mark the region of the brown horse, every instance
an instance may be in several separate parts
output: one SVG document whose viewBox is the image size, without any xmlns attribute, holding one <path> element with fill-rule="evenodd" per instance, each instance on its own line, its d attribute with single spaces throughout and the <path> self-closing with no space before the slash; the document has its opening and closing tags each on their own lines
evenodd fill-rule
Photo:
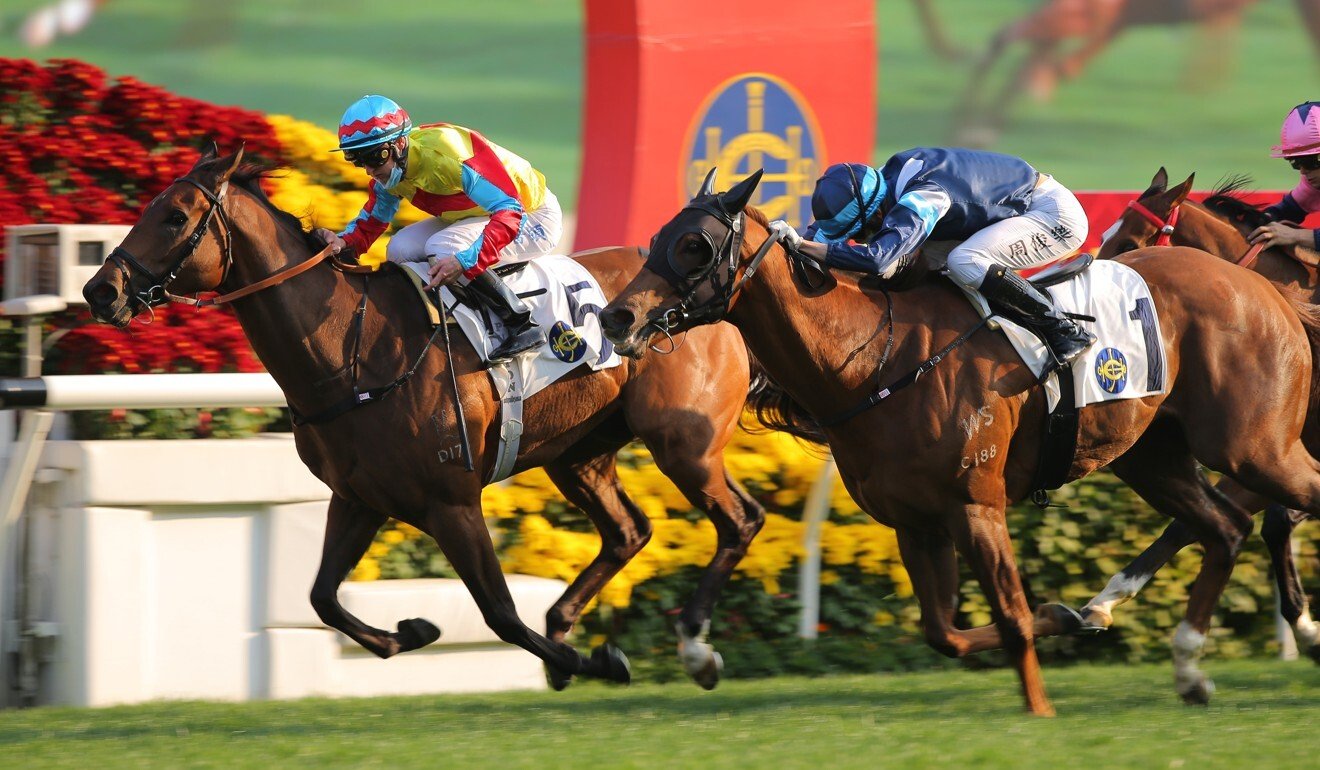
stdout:
<svg viewBox="0 0 1320 770">
<path fill-rule="evenodd" d="M 1261 211 L 1233 196 L 1246 182 L 1237 179 L 1217 189 L 1203 205 L 1187 200 L 1195 175 L 1169 189 L 1167 171 L 1161 167 L 1145 190 L 1107 233 L 1097 256 L 1108 259 L 1136 249 L 1158 244 L 1197 247 L 1231 262 L 1240 263 L 1262 275 L 1282 291 L 1291 293 L 1311 303 L 1320 302 L 1320 287 L 1314 255 L 1297 254 L 1294 250 L 1281 248 L 1253 249 L 1245 236 L 1265 221 Z M 1320 664 L 1320 628 L 1311 617 L 1291 548 L 1292 532 L 1307 515 L 1259 498 L 1227 478 L 1217 486 L 1249 511 L 1266 510 L 1261 532 L 1275 568 L 1281 614 L 1292 625 L 1298 644 Z M 1091 600 L 1081 612 L 1088 623 L 1100 627 L 1111 626 L 1114 607 L 1132 598 L 1173 555 L 1195 541 L 1193 534 L 1175 520 L 1151 546 L 1110 580 L 1104 591 Z M 1320 422 L 1315 414 L 1309 414 L 1302 437 L 1311 453 L 1320 455 Z"/>
<path fill-rule="evenodd" d="M 466 342 L 454 345 L 451 360 L 442 353 L 412 283 L 398 270 L 352 275 L 321 265 L 234 301 L 234 310 L 256 352 L 299 415 L 338 415 L 294 428 L 299 457 L 332 490 L 322 558 L 310 598 L 321 619 L 382 658 L 424 646 L 439 637 L 439 629 L 424 619 L 401 620 L 395 632 L 369 627 L 345 611 L 336 598 L 338 586 L 367 549 L 388 514 L 432 535 L 499 637 L 545 660 L 553 684 L 562 688 L 575 673 L 625 682 L 631 678 L 625 657 L 608 645 L 586 657 L 563 641 L 587 603 L 649 540 L 652 526 L 621 488 L 614 459 L 618 448 L 639 436 L 653 452 L 657 465 L 694 504 L 707 512 L 719 532 L 717 550 L 679 619 L 680 652 L 690 673 L 707 689 L 718 682 L 720 660 L 703 638 L 717 595 L 764 521 L 763 509 L 725 472 L 721 456 L 741 413 L 750 378 L 747 353 L 734 330 L 713 329 L 690 337 L 677 354 L 640 366 L 633 362 L 597 372 L 581 367 L 528 400 L 516 472 L 542 465 L 568 500 L 583 509 L 602 534 L 601 551 L 548 612 L 546 637 L 524 626 L 515 609 L 482 514 L 481 490 L 497 457 L 500 405 L 482 363 Z M 260 169 L 241 167 L 242 150 L 218 159 L 212 151 L 148 205 L 122 245 L 83 289 L 95 318 L 121 327 L 166 292 L 240 290 L 290 267 L 306 265 L 321 248 L 292 216 L 273 207 L 259 188 Z M 606 249 L 578 256 L 612 296 L 640 267 L 638 249 Z M 395 382 L 412 366 L 416 374 L 376 403 L 348 409 L 359 389 Z M 471 457 L 451 460 L 460 432 L 459 413 L 471 438 Z M 462 393 L 459 410 L 451 386 Z"/>
<path fill-rule="evenodd" d="M 1046 399 L 1034 376 L 1000 334 L 966 334 L 978 326 L 977 314 L 951 283 L 933 280 L 901 293 L 862 288 L 854 277 L 808 281 L 810 262 L 771 243 L 763 213 L 746 205 L 760 178 L 759 171 L 722 195 L 713 193 L 710 176 L 698 195 L 657 233 L 646 267 L 600 316 L 608 337 L 626 354 L 639 355 L 658 329 L 671 333 L 724 319 L 740 329 L 751 353 L 793 401 L 812 416 L 833 451 L 848 490 L 866 512 L 897 531 L 900 549 L 922 609 L 924 635 L 935 649 L 954 657 L 1003 644 L 1018 672 L 1027 708 L 1032 714 L 1051 715 L 1034 648 L 1034 627 L 1006 528 L 1005 506 L 1030 493 L 1041 448 Z M 1173 644 L 1177 692 L 1189 702 L 1206 702 L 1212 685 L 1196 665 L 1212 615 L 1251 522 L 1248 512 L 1216 492 L 1199 472 L 1198 461 L 1235 478 L 1246 487 L 1295 507 L 1320 512 L 1320 466 L 1299 441 L 1309 392 L 1312 351 L 1306 329 L 1320 330 L 1319 308 L 1290 304 L 1263 278 L 1198 250 L 1183 248 L 1133 251 L 1122 260 L 1141 274 L 1152 291 L 1164 339 L 1170 385 L 1166 394 L 1084 407 L 1070 478 L 1079 478 L 1107 464 L 1156 508 L 1187 523 L 1204 545 L 1206 555 Z M 968 560 L 989 600 L 995 626 L 965 631 L 953 627 L 953 602 L 958 584 L 955 551 Z"/>
</svg>

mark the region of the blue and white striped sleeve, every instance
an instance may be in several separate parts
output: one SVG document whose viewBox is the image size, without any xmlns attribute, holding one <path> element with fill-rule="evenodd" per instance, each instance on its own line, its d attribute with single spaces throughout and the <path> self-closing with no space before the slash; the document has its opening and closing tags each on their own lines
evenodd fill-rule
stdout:
<svg viewBox="0 0 1320 770">
<path fill-rule="evenodd" d="M 951 205 L 949 197 L 943 190 L 932 187 L 905 192 L 885 217 L 882 228 L 868 244 L 856 244 L 845 242 L 831 243 L 827 250 L 827 264 L 844 269 L 872 273 L 886 279 L 893 278 L 902 263 L 902 259 L 918 249 L 930 235 L 939 219 L 947 213 Z"/>
</svg>

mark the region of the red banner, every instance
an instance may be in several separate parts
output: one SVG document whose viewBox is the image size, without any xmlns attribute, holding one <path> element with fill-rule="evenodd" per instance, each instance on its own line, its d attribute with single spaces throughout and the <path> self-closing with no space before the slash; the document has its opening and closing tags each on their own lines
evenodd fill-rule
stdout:
<svg viewBox="0 0 1320 770">
<path fill-rule="evenodd" d="M 770 215 L 801 226 L 810 222 L 809 202 L 816 178 L 830 162 L 871 160 L 873 147 L 876 85 L 875 3 L 870 0 L 839 0 L 814 4 L 808 14 L 796 0 L 712 3 L 707 0 L 587 0 L 584 155 L 577 212 L 576 249 L 646 243 L 697 189 L 709 169 L 720 169 L 716 189 L 727 189 L 759 167 L 767 172 L 753 203 Z"/>
</svg>

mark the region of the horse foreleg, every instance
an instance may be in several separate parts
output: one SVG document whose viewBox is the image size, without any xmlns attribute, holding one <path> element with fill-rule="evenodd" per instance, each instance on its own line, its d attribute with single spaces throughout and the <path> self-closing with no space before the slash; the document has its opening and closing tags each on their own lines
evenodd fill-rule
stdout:
<svg viewBox="0 0 1320 770">
<path fill-rule="evenodd" d="M 992 616 L 1000 633 L 1003 647 L 1018 673 L 1027 710 L 1036 716 L 1054 716 L 1054 710 L 1046 694 L 1034 645 L 1033 621 L 1016 564 L 1003 510 L 982 506 L 970 506 L 964 517 L 956 520 L 954 538 L 958 548 L 975 574 L 988 600 Z"/>
<path fill-rule="evenodd" d="M 607 645 L 596 648 L 589 659 L 563 641 L 553 641 L 527 627 L 520 618 L 500 565 L 478 502 L 468 505 L 435 503 L 427 516 L 427 529 L 471 594 L 489 628 L 503 641 L 520 647 L 537 656 L 549 667 L 565 675 L 586 675 L 623 683 L 630 682 L 630 671 L 627 660 L 617 649 Z"/>
<path fill-rule="evenodd" d="M 1196 537 L 1187 526 L 1176 520 L 1169 524 L 1159 537 L 1128 565 L 1110 579 L 1105 588 L 1082 608 L 1081 615 L 1086 626 L 1093 629 L 1107 629 L 1113 624 L 1113 612 L 1116 607 L 1134 598 L 1157 571 L 1161 568 L 1181 550 L 1196 541 Z"/>
<path fill-rule="evenodd" d="M 722 452 L 695 460 L 685 454 L 678 460 L 656 458 L 666 474 L 692 503 L 706 512 L 717 532 L 717 549 L 703 572 L 697 588 L 684 607 L 677 625 L 680 658 L 688 675 L 706 690 L 713 689 L 718 683 L 723 667 L 722 658 L 706 640 L 714 606 L 734 569 L 746 554 L 751 543 L 765 522 L 764 508 L 723 469 Z"/>
<path fill-rule="evenodd" d="M 1249 513 L 1209 485 L 1191 452 L 1178 424 L 1157 422 L 1120 458 L 1110 464 L 1115 473 L 1154 508 L 1184 523 L 1204 548 L 1202 565 L 1190 592 L 1185 618 L 1178 626 L 1173 641 L 1175 688 L 1184 701 L 1191 704 L 1206 704 L 1213 691 L 1213 682 L 1199 668 L 1198 663 L 1210 625 L 1213 611 L 1229 579 L 1238 554 L 1252 525 Z"/>
<path fill-rule="evenodd" d="M 1320 628 L 1310 616 L 1306 594 L 1296 567 L 1291 545 L 1292 534 L 1297 525 L 1307 517 L 1304 513 L 1287 509 L 1280 505 L 1272 504 L 1266 509 L 1261 531 L 1261 536 L 1268 548 L 1273 565 L 1282 616 L 1292 626 L 1297 643 L 1315 662 L 1320 663 Z"/>
<path fill-rule="evenodd" d="M 311 604 L 323 622 L 347 635 L 375 655 L 385 658 L 427 645 L 439 638 L 440 630 L 428 621 L 418 618 L 401 620 L 393 633 L 369 626 L 343 609 L 337 598 L 338 587 L 367 550 L 386 517 L 365 507 L 348 501 L 338 495 L 332 495 L 328 510 L 321 563 L 310 596 Z"/>
<path fill-rule="evenodd" d="M 583 510 L 601 535 L 601 549 L 595 558 L 577 577 L 547 613 L 547 637 L 554 642 L 561 642 L 576 623 L 585 607 L 600 591 L 649 541 L 652 533 L 651 524 L 642 511 L 626 495 L 618 479 L 615 454 L 611 452 L 577 464 L 553 464 L 545 467 L 548 476 L 569 502 Z M 571 676 L 552 668 L 550 672 L 551 685 L 558 690 L 570 684 Z"/>
<path fill-rule="evenodd" d="M 995 624 L 959 630 L 954 624 L 954 612 L 959 584 L 956 555 L 952 541 L 945 536 L 926 533 L 899 532 L 898 541 L 902 558 L 922 610 L 921 620 L 926 642 L 942 654 L 955 658 L 986 651 L 1003 649 L 1001 632 Z M 1055 604 L 1039 606 L 1033 620 L 1033 636 L 1037 638 L 1074 633 L 1081 628 L 1081 618 L 1070 608 Z"/>
</svg>

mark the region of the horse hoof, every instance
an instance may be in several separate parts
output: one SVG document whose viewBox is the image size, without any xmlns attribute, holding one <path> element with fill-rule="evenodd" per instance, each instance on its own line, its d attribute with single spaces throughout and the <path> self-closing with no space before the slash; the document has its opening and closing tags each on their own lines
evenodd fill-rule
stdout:
<svg viewBox="0 0 1320 770">
<path fill-rule="evenodd" d="M 609 644 L 604 644 L 595 648 L 591 654 L 589 664 L 589 672 L 594 676 L 618 683 L 625 684 L 631 684 L 631 671 L 629 662 L 626 656 L 619 648 Z"/>
<path fill-rule="evenodd" d="M 1061 603 L 1042 604 L 1037 608 L 1036 615 L 1038 619 L 1052 623 L 1054 635 L 1070 635 L 1080 633 L 1089 633 L 1098 630 L 1088 626 L 1076 610 Z"/>
<path fill-rule="evenodd" d="M 1309 647 L 1306 654 L 1318 665 L 1320 665 L 1320 643 L 1318 643 Z"/>
<path fill-rule="evenodd" d="M 1108 614 L 1085 606 L 1080 612 L 1079 616 L 1082 624 L 1079 633 L 1097 633 L 1105 631 L 1111 626 L 1113 621 L 1112 617 Z"/>
<path fill-rule="evenodd" d="M 709 691 L 714 689 L 719 683 L 723 669 L 723 663 L 721 654 L 712 650 L 710 659 L 706 665 L 692 675 L 693 680 L 705 690 Z"/>
<path fill-rule="evenodd" d="M 399 652 L 405 652 L 427 646 L 440 638 L 441 632 L 439 628 L 427 620 L 420 618 L 413 618 L 400 621 L 397 627 L 396 638 L 399 643 Z"/>
<path fill-rule="evenodd" d="M 1210 703 L 1210 697 L 1214 691 L 1214 683 L 1207 677 L 1203 676 L 1198 680 L 1185 689 L 1180 689 L 1179 694 L 1185 705 L 1206 706 Z"/>
<path fill-rule="evenodd" d="M 572 682 L 574 676 L 559 671 L 550 666 L 546 666 L 546 670 L 548 682 L 551 688 L 556 691 L 562 691 L 568 687 Z"/>
</svg>

